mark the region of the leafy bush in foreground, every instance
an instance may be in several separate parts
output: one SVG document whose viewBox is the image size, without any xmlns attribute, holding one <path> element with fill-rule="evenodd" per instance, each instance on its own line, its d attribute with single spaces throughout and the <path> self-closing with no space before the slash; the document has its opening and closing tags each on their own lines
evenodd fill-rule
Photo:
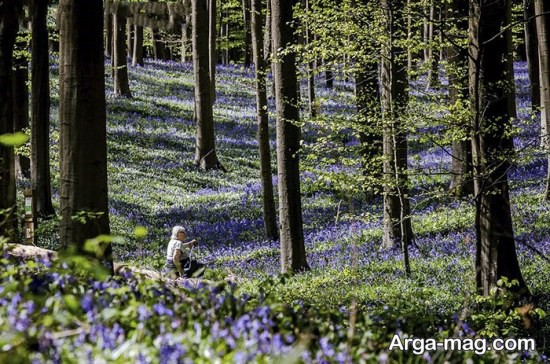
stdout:
<svg viewBox="0 0 550 364">
<path fill-rule="evenodd" d="M 223 282 L 190 286 L 188 281 L 174 282 L 153 281 L 126 273 L 121 276 L 107 276 L 104 272 L 90 270 L 89 262 L 80 257 L 71 257 L 54 261 L 43 259 L 39 262 L 22 262 L 5 254 L 1 260 L 0 291 L 0 362 L 101 362 L 173 363 L 248 362 L 384 362 L 395 361 L 418 362 L 442 362 L 445 358 L 460 362 L 468 358 L 481 359 L 473 352 L 455 353 L 451 356 L 443 352 L 434 352 L 417 355 L 411 352 L 387 351 L 394 333 L 442 339 L 453 335 L 472 336 L 476 333 L 461 320 L 427 315 L 419 317 L 413 308 L 423 305 L 422 299 L 412 303 L 395 302 L 393 306 L 385 305 L 367 311 L 354 305 L 337 309 L 312 306 L 297 302 L 281 302 L 275 293 L 278 286 L 292 277 L 282 276 L 265 281 L 255 296 L 239 294 L 234 284 Z M 546 359 L 536 353 L 501 353 L 487 352 L 483 357 L 489 361 L 513 359 L 522 355 L 526 361 L 537 362 Z M 507 326 L 515 325 L 521 329 L 521 322 L 508 319 Z"/>
</svg>

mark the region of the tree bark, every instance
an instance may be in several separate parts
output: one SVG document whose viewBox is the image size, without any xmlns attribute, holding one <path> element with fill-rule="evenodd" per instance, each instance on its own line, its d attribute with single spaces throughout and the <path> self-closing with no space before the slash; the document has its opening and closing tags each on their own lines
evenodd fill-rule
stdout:
<svg viewBox="0 0 550 364">
<path fill-rule="evenodd" d="M 216 6 L 216 0 L 208 0 L 208 19 L 209 24 L 208 43 L 209 65 L 210 82 L 211 86 L 211 91 L 212 103 L 214 103 L 216 99 L 216 76 L 216 65 L 217 61 L 216 42 L 216 17 L 217 13 Z"/>
<path fill-rule="evenodd" d="M 60 133 L 60 210 L 61 214 L 60 231 L 61 244 L 65 247 L 74 247 L 77 252 L 85 253 L 84 242 L 101 234 L 110 234 L 109 221 L 107 171 L 106 114 L 103 51 L 103 2 L 99 0 L 60 0 L 59 6 L 60 32 Z M 110 243 L 106 243 L 100 259 L 103 265 L 112 273 L 112 248 Z"/>
<path fill-rule="evenodd" d="M 242 0 L 241 2 L 242 6 L 242 10 L 244 26 L 244 47 L 243 51 L 244 55 L 243 59 L 245 68 L 249 68 L 252 62 L 251 47 L 251 40 L 250 9 L 250 0 Z"/>
<path fill-rule="evenodd" d="M 383 151 L 384 157 L 383 168 L 385 180 L 384 187 L 384 216 L 383 223 L 384 229 L 383 248 L 390 248 L 399 246 L 404 250 L 405 269 L 409 271 L 407 248 L 411 243 L 413 238 L 410 217 L 410 211 L 408 195 L 407 158 L 407 137 L 401 117 L 404 113 L 408 102 L 407 61 L 401 55 L 406 54 L 403 48 L 397 45 L 393 37 L 401 29 L 405 35 L 406 21 L 403 12 L 406 1 L 400 0 L 381 0 L 384 15 L 385 29 L 388 40 L 383 46 L 382 53 L 382 93 Z"/>
<path fill-rule="evenodd" d="M 31 96 L 31 185 L 34 192 L 36 204 L 36 212 L 38 216 L 43 217 L 52 216 L 55 212 L 53 207 L 50 180 L 50 149 L 49 145 L 50 137 L 49 127 L 50 109 L 49 61 L 48 49 L 47 2 L 40 0 L 33 0 L 31 4 L 32 39 L 31 48 L 31 71 L 32 75 Z"/>
<path fill-rule="evenodd" d="M 277 154 L 280 230 L 281 262 L 281 272 L 297 272 L 309 269 L 306 259 L 304 242 L 300 190 L 299 167 L 300 129 L 299 125 L 298 90 L 295 54 L 288 51 L 287 47 L 295 42 L 292 28 L 290 24 L 293 18 L 293 7 L 296 1 L 290 0 L 272 0 L 272 28 L 273 50 L 281 50 L 286 49 L 287 52 L 277 54 L 273 66 L 275 86 L 277 117 Z"/>
<path fill-rule="evenodd" d="M 522 277 L 517 257 L 512 222 L 507 175 L 510 164 L 509 159 L 513 153 L 513 143 L 508 131 L 510 127 L 510 110 L 508 106 L 514 90 L 502 80 L 508 69 L 508 63 L 512 55 L 507 36 L 500 36 L 504 28 L 508 33 L 510 21 L 510 0 L 501 0 L 489 2 L 478 0 L 470 0 L 469 33 L 469 77 L 472 136 L 476 214 L 475 226 L 476 230 L 476 284 L 480 294 L 489 295 L 492 289 L 498 286 L 497 282 L 504 277 L 510 280 L 517 280 L 519 284 L 515 289 L 525 294 L 529 291 Z"/>
<path fill-rule="evenodd" d="M 307 76 L 308 98 L 308 110 L 310 118 L 315 118 L 317 115 L 317 111 L 315 89 L 315 76 L 314 78 L 315 70 L 315 63 L 313 60 L 308 62 L 307 67 Z M 305 25 L 305 39 L 306 45 L 310 43 L 313 39 L 311 32 L 307 23 Z M 305 11 L 310 12 L 309 0 L 304 0 Z"/>
<path fill-rule="evenodd" d="M 104 51 L 105 53 L 105 57 L 111 58 L 113 54 L 113 45 L 112 47 L 113 39 L 113 16 L 110 14 L 106 14 L 105 17 L 105 40 L 106 38 Z"/>
<path fill-rule="evenodd" d="M 540 93 L 542 136 L 542 146 L 549 152 L 548 161 L 550 167 L 550 143 L 548 133 L 550 130 L 550 39 L 548 35 L 550 31 L 550 17 L 548 14 L 550 7 L 541 0 L 534 0 L 534 4 L 536 19 L 536 25 L 539 61 L 540 79 Z M 550 172 L 549 170 L 546 182 L 545 199 L 550 201 Z"/>
<path fill-rule="evenodd" d="M 211 76 L 209 71 L 211 66 L 209 48 L 209 19 L 207 3 L 201 0 L 192 0 L 192 36 L 195 95 L 195 113 L 197 129 L 196 140 L 195 165 L 204 170 L 213 169 L 223 169 L 216 155 L 213 113 L 213 104 Z"/>
<path fill-rule="evenodd" d="M 276 212 L 273 189 L 271 161 L 271 154 L 269 140 L 268 107 L 267 103 L 266 80 L 266 63 L 263 53 L 263 38 L 262 33 L 261 0 L 251 0 L 251 31 L 253 54 L 253 59 L 255 67 L 256 97 L 257 116 L 261 182 L 263 199 L 263 207 L 264 229 L 267 239 L 276 240 L 278 236 Z"/>
<path fill-rule="evenodd" d="M 189 61 L 189 57 L 190 53 L 189 49 L 192 36 L 191 31 L 192 30 L 191 25 L 191 18 L 190 16 L 186 16 L 186 20 L 184 24 L 182 26 L 182 47 L 181 62 L 184 63 Z"/>
<path fill-rule="evenodd" d="M 113 32 L 114 36 L 113 41 L 114 57 L 114 94 L 118 96 L 132 97 L 131 92 L 129 87 L 128 70 L 127 64 L 128 60 L 126 29 L 126 15 L 123 10 L 119 9 L 113 16 Z"/>
<path fill-rule="evenodd" d="M 452 141 L 452 167 L 451 182 L 449 188 L 452 194 L 460 198 L 466 196 L 473 194 L 472 158 L 471 141 L 467 138 L 470 134 L 468 120 L 461 120 L 462 110 L 466 107 L 468 98 L 468 48 L 461 46 L 461 37 L 468 32 L 468 3 L 461 0 L 453 0 L 450 4 L 447 13 L 446 23 L 455 29 L 448 29 L 446 33 L 452 44 L 446 49 L 447 53 L 447 71 L 449 82 L 449 100 L 453 110 L 455 110 L 455 125 L 452 126 L 460 131 L 465 130 L 466 132 L 462 138 L 458 138 Z"/>
<path fill-rule="evenodd" d="M 28 59 L 26 54 L 28 50 L 28 45 L 24 36 L 27 31 L 26 29 L 24 33 L 17 34 L 23 39 L 21 41 L 17 40 L 15 47 L 16 53 L 14 61 L 13 93 L 14 97 L 13 116 L 14 114 L 14 131 L 25 132 L 25 129 L 29 128 L 29 92 L 27 84 L 29 79 L 28 75 L 29 67 Z M 19 154 L 15 154 L 16 171 L 17 175 L 26 178 L 30 178 L 30 157 Z"/>
<path fill-rule="evenodd" d="M 525 40 L 526 56 L 528 69 L 531 101 L 531 107 L 533 111 L 538 111 L 541 105 L 540 94 L 540 86 L 538 54 L 538 45 L 536 25 L 534 6 L 533 0 L 523 0 L 525 22 L 524 26 Z"/>
<path fill-rule="evenodd" d="M 436 38 L 437 34 L 435 22 L 440 23 L 440 11 L 439 7 L 434 4 L 435 0 L 431 0 L 429 8 L 428 35 L 428 42 L 429 42 L 427 47 L 428 57 L 427 61 L 429 65 L 428 74 L 428 88 L 436 89 L 440 86 L 438 73 L 440 57 L 439 56 L 439 50 L 436 46 Z"/>
<path fill-rule="evenodd" d="M 263 52 L 265 61 L 269 64 L 272 52 L 272 43 L 271 28 L 272 24 L 271 17 L 271 0 L 266 0 L 266 14 L 264 31 L 265 37 L 264 35 Z"/>
<path fill-rule="evenodd" d="M 382 168 L 383 139 L 382 130 L 380 121 L 381 113 L 380 107 L 381 103 L 379 87 L 378 68 L 378 64 L 373 62 L 366 65 L 362 65 L 359 72 L 356 73 L 356 104 L 358 115 L 358 123 L 357 127 L 360 139 L 363 170 L 363 175 L 365 178 L 365 193 L 367 200 L 371 200 L 375 195 L 378 195 L 382 188 L 383 166 Z"/>
<path fill-rule="evenodd" d="M 18 26 L 20 3 L 15 1 L 8 1 L 0 4 L 0 135 L 14 132 L 13 117 L 13 91 L 12 87 L 13 79 L 13 53 Z M 9 242 L 16 242 L 17 236 L 16 179 L 14 148 L 9 146 L 0 145 L 0 236 L 7 238 Z"/>
<path fill-rule="evenodd" d="M 129 55 L 133 55 L 134 38 L 135 36 L 134 32 L 134 28 L 129 18 L 126 18 L 126 22 L 127 48 L 127 54 Z"/>
<path fill-rule="evenodd" d="M 134 36 L 133 57 L 132 64 L 134 67 L 138 65 L 144 66 L 143 44 L 144 38 L 143 40 L 144 33 L 143 26 L 134 25 Z"/>
</svg>

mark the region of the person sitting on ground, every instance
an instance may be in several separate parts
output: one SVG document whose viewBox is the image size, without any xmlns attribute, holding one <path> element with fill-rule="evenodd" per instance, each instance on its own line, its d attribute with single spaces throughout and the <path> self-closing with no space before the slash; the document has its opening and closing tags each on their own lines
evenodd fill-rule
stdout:
<svg viewBox="0 0 550 364">
<path fill-rule="evenodd" d="M 185 240 L 187 236 L 185 229 L 181 226 L 175 226 L 172 230 L 172 234 L 167 249 L 165 276 L 174 279 L 178 277 L 190 278 L 195 277 L 201 277 L 205 269 L 204 265 L 190 258 L 190 253 L 192 248 L 198 244 L 196 239 L 186 242 Z"/>
</svg>

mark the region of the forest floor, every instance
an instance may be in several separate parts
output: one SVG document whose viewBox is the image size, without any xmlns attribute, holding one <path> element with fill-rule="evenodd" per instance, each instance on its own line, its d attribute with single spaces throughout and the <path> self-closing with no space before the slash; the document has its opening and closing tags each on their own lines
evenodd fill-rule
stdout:
<svg viewBox="0 0 550 364">
<path fill-rule="evenodd" d="M 227 171 L 198 171 L 193 164 L 195 132 L 193 120 L 193 85 L 191 65 L 148 60 L 145 67 L 130 68 L 130 86 L 134 98 L 117 98 L 108 90 L 108 115 L 109 197 L 112 234 L 125 238 L 114 245 L 115 261 L 159 271 L 162 267 L 172 225 L 185 225 L 189 237 L 200 240 L 194 256 L 208 265 L 207 280 L 222 281 L 230 275 L 238 277 L 237 284 L 222 289 L 224 302 L 218 303 L 210 317 L 206 308 L 212 298 L 198 299 L 205 308 L 188 315 L 210 323 L 189 323 L 182 340 L 198 353 L 194 360 L 214 355 L 229 361 L 242 362 L 264 358 L 300 358 L 304 361 L 381 361 L 440 362 L 449 359 L 479 358 L 479 353 L 399 353 L 386 350 L 394 333 L 428 337 L 536 337 L 539 353 L 483 353 L 488 360 L 526 359 L 540 362 L 550 350 L 544 338 L 550 336 L 550 323 L 542 311 L 550 312 L 550 203 L 542 201 L 547 159 L 538 147 L 538 119 L 531 115 L 526 67 L 523 63 L 516 64 L 518 120 L 515 124 L 516 159 L 509 173 L 512 211 L 521 270 L 540 310 L 531 312 L 529 324 L 513 307 L 514 298 L 498 296 L 484 299 L 475 296 L 475 240 L 473 203 L 467 199 L 458 200 L 447 194 L 451 170 L 450 141 L 446 134 L 445 81 L 440 90 L 427 90 L 421 78 L 412 85 L 414 125 L 410 127 L 409 142 L 412 218 L 415 243 L 411 250 L 412 277 L 405 276 L 401 251 L 381 249 L 382 225 L 382 199 L 366 202 L 360 187 L 361 164 L 351 158 L 358 143 L 349 126 L 355 111 L 352 83 L 337 78 L 334 89 L 326 89 L 318 78 L 317 95 L 321 116 L 315 120 L 303 119 L 302 186 L 305 245 L 311 271 L 293 276 L 279 276 L 279 244 L 264 238 L 263 231 L 253 71 L 236 66 L 219 66 L 217 77 L 217 98 L 214 106 L 217 154 Z M 214 330 L 231 332 L 239 323 L 244 312 L 264 326 L 269 350 L 259 341 L 248 347 L 247 340 L 260 333 L 247 327 L 232 336 L 237 344 L 227 344 L 212 355 L 224 334 Z M 56 221 L 42 221 L 38 230 L 38 246 L 57 249 Z M 164 326 L 149 330 L 170 343 L 177 331 L 171 330 L 170 337 L 163 337 Z M 273 163 L 275 169 L 274 119 L 271 114 L 270 128 Z M 57 124 L 52 133 L 52 155 L 57 158 Z M 57 191 L 59 172 L 55 162 L 53 190 Z M 144 238 L 133 235 L 137 227 L 147 228 Z M 161 356 L 162 343 L 155 343 L 151 352 Z M 207 331 L 196 341 L 193 337 L 200 328 Z M 54 96 L 52 114 L 57 119 L 57 100 Z M 124 337 L 129 341 L 131 329 L 124 329 Z M 226 303 L 226 297 L 241 303 Z M 351 320 L 358 326 L 349 330 Z M 107 90 L 113 88 L 108 77 Z M 270 98 L 270 113 L 275 110 Z M 275 336 L 281 343 L 275 348 Z"/>
</svg>

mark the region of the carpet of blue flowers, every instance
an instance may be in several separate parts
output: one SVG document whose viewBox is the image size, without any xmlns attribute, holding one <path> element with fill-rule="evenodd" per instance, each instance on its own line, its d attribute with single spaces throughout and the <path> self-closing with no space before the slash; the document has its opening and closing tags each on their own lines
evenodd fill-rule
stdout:
<svg viewBox="0 0 550 364">
<path fill-rule="evenodd" d="M 538 148 L 538 119 L 531 116 L 525 63 L 515 65 L 519 116 L 515 146 L 520 151 L 511 171 L 512 205 L 520 263 L 526 280 L 538 304 L 526 317 L 511 306 L 515 298 L 501 295 L 481 299 L 474 294 L 474 263 L 475 245 L 473 206 L 467 201 L 458 201 L 446 195 L 451 160 L 449 143 L 431 143 L 442 131 L 444 126 L 420 121 L 410 136 L 411 191 L 415 245 L 411 248 L 412 278 L 405 277 L 400 251 L 381 250 L 381 199 L 366 203 L 360 190 L 351 186 L 361 175 L 360 164 L 347 158 L 358 144 L 345 122 L 354 112 L 352 83 L 337 79 L 335 90 L 324 89 L 320 79 L 317 92 L 324 122 L 305 120 L 302 185 L 305 241 L 310 272 L 294 276 L 279 276 L 278 242 L 263 239 L 258 152 L 256 134 L 253 71 L 234 66 L 219 66 L 215 109 L 217 152 L 227 171 L 197 171 L 193 164 L 194 142 L 192 65 L 148 60 L 145 67 L 130 68 L 130 84 L 134 99 L 115 98 L 108 90 L 108 130 L 110 215 L 113 235 L 124 237 L 114 245 L 115 261 L 160 271 L 172 225 L 185 225 L 190 236 L 201 241 L 193 255 L 208 265 L 208 284 L 196 286 L 181 282 L 165 283 L 126 273 L 110 278 L 100 271 L 90 275 L 89 262 L 76 256 L 25 263 L 6 256 L 0 262 L 0 362 L 136 362 L 140 363 L 283 362 L 459 362 L 482 359 L 472 352 L 430 352 L 418 357 L 411 352 L 391 352 L 387 349 L 394 333 L 424 337 L 534 337 L 539 347 L 537 352 L 489 352 L 483 356 L 487 362 L 525 361 L 536 362 L 547 360 L 550 324 L 544 313 L 550 309 L 550 266 L 547 257 L 550 253 L 550 205 L 542 200 L 547 161 Z M 43 221 L 39 229 L 38 246 L 57 249 L 56 222 Z M 440 90 L 425 90 L 421 80 L 413 84 L 412 94 L 436 104 Z M 331 150 L 332 156 L 321 163 L 317 158 L 320 150 Z M 54 122 L 52 153 L 56 159 L 57 127 Z M 137 226 L 147 228 L 146 236 L 133 234 Z M 57 118 L 57 98 L 53 98 L 53 118 Z M 327 138 L 322 133 L 328 130 L 337 131 Z M 59 172 L 54 164 L 55 189 Z M 276 136 L 271 125 L 272 147 Z"/>
</svg>

